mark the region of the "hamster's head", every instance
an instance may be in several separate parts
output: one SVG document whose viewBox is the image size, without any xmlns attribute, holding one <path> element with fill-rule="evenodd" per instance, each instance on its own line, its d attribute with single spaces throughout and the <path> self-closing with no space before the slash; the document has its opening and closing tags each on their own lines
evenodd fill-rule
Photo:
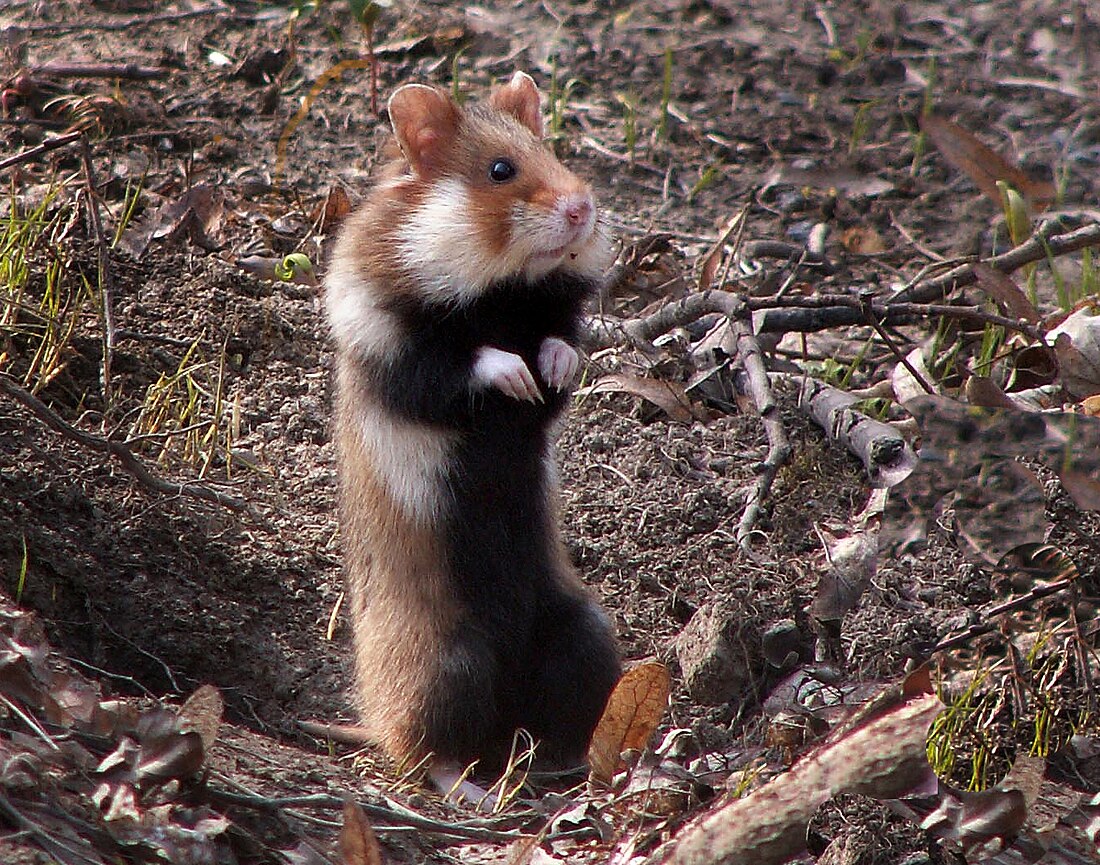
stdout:
<svg viewBox="0 0 1100 865">
<path fill-rule="evenodd" d="M 509 83 L 494 91 L 487 102 L 467 108 L 456 105 L 444 91 L 422 85 L 406 85 L 395 92 L 389 102 L 390 119 L 410 172 L 393 187 L 407 204 L 405 223 L 397 230 L 397 253 L 405 269 L 424 280 L 423 289 L 441 300 L 459 303 L 477 296 L 485 287 L 497 281 L 522 277 L 532 281 L 560 269 L 598 281 L 611 263 L 610 245 L 599 225 L 596 203 L 590 186 L 562 165 L 542 142 L 542 119 L 538 91 L 531 77 L 517 71 Z"/>
</svg>

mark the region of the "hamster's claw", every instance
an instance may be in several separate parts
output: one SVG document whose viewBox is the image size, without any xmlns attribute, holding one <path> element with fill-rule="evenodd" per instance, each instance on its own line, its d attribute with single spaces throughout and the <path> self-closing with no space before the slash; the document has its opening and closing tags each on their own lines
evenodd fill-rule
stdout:
<svg viewBox="0 0 1100 865">
<path fill-rule="evenodd" d="M 565 390 L 573 381 L 579 368 L 579 356 L 575 349 L 564 341 L 556 337 L 546 337 L 539 348 L 538 362 L 539 372 L 545 382 L 551 387 L 559 391 Z"/>
<path fill-rule="evenodd" d="M 477 351 L 472 373 L 474 381 L 481 385 L 495 388 L 510 397 L 531 402 L 542 402 L 543 398 L 538 385 L 522 357 L 516 354 L 484 345 Z"/>
</svg>

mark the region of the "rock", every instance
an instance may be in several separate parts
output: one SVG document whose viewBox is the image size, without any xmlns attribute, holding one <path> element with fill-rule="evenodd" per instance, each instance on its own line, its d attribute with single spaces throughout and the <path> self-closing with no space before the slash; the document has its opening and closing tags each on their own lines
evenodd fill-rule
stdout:
<svg viewBox="0 0 1100 865">
<path fill-rule="evenodd" d="M 748 647 L 756 647 L 760 640 L 746 633 L 747 627 L 743 613 L 727 604 L 712 603 L 703 606 L 695 613 L 675 641 L 675 647 L 684 682 L 692 699 L 703 705 L 720 705 L 729 701 L 741 690 L 750 677 L 750 660 Z"/>
</svg>

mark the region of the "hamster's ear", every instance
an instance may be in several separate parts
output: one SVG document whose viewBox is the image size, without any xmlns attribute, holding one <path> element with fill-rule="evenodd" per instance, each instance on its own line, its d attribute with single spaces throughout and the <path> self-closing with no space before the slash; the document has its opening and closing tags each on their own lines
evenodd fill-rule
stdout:
<svg viewBox="0 0 1100 865">
<path fill-rule="evenodd" d="M 389 117 L 400 148 L 417 176 L 428 178 L 437 175 L 445 163 L 457 135 L 460 120 L 458 109 L 448 96 L 436 88 L 419 84 L 409 84 L 401 87 L 392 94 L 388 103 Z"/>
<path fill-rule="evenodd" d="M 538 89 L 533 79 L 525 73 L 517 70 L 509 82 L 492 93 L 489 100 L 490 104 L 497 109 L 512 115 L 539 139 L 543 137 L 543 122 Z"/>
</svg>

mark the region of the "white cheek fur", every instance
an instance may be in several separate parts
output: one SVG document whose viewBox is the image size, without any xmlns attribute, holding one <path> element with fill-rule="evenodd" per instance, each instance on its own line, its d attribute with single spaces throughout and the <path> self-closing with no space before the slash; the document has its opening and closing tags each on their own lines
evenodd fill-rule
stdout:
<svg viewBox="0 0 1100 865">
<path fill-rule="evenodd" d="M 535 280 L 558 268 L 592 279 L 599 279 L 610 265 L 613 257 L 609 243 L 594 219 L 577 240 L 569 242 L 574 234 L 563 215 L 520 202 L 512 208 L 510 225 L 499 225 L 499 231 L 511 237 L 503 253 L 480 249 L 477 239 L 478 230 L 468 204 L 470 192 L 460 179 L 445 178 L 437 182 L 396 233 L 396 252 L 404 270 L 420 277 L 421 289 L 433 300 L 460 305 L 476 298 L 489 284 L 522 274 L 529 280 Z M 566 246 L 562 255 L 546 257 L 539 254 Z"/>
<path fill-rule="evenodd" d="M 480 249 L 477 238 L 478 232 L 468 205 L 469 192 L 460 179 L 445 178 L 438 181 L 426 197 L 410 214 L 397 233 L 397 255 L 405 270 L 420 277 L 422 290 L 433 300 L 460 305 L 475 299 L 488 284 L 518 272 L 520 268 L 512 263 L 507 256 L 494 255 Z M 501 226 L 500 231 L 509 231 L 509 226 Z"/>
</svg>

